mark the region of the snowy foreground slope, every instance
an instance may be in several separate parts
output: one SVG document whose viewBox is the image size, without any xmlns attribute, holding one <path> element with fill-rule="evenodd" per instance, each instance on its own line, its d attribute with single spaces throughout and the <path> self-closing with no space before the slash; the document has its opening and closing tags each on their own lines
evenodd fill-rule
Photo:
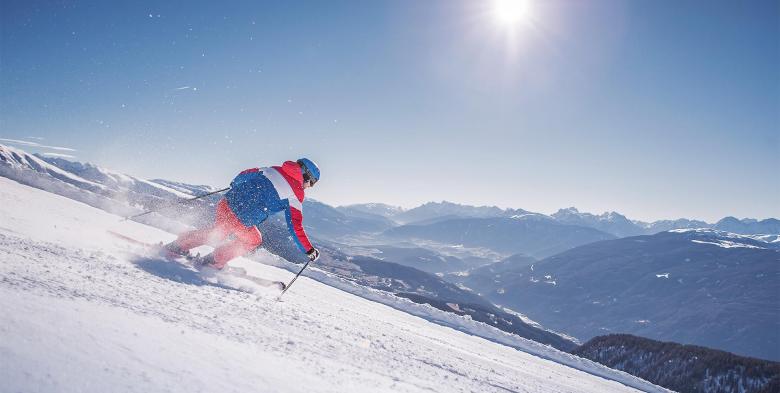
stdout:
<svg viewBox="0 0 780 393">
<path fill-rule="evenodd" d="M 547 359 L 437 324 L 304 277 L 277 303 L 274 290 L 244 285 L 251 293 L 205 282 L 194 272 L 176 264 L 143 255 L 137 248 L 106 233 L 110 229 L 148 241 L 173 239 L 173 235 L 134 222 L 124 222 L 101 210 L 0 177 L 0 392 L 140 391 L 205 392 L 260 391 L 298 392 L 321 391 L 366 391 L 594 392 L 635 391 L 626 384 L 647 391 L 664 391 L 646 382 L 551 349 L 536 351 Z M 237 263 L 259 277 L 288 280 L 291 273 L 278 268 L 242 260 Z"/>
</svg>

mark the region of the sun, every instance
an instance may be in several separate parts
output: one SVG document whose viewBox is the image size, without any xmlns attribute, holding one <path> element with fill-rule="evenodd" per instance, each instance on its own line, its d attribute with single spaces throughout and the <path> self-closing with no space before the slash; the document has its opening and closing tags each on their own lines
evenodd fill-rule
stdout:
<svg viewBox="0 0 780 393">
<path fill-rule="evenodd" d="M 507 27 L 513 28 L 530 23 L 532 11 L 530 0 L 493 0 L 493 12 L 497 22 Z"/>
</svg>

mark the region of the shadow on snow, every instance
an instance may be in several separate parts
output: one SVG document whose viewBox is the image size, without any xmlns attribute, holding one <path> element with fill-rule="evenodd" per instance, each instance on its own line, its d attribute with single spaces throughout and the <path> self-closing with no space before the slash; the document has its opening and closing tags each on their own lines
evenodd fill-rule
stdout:
<svg viewBox="0 0 780 393">
<path fill-rule="evenodd" d="M 131 261 L 140 269 L 158 277 L 183 284 L 198 286 L 209 286 L 236 291 L 238 291 L 234 288 L 216 283 L 212 283 L 203 279 L 198 272 L 180 263 L 173 261 L 168 261 L 151 258 L 139 258 Z"/>
</svg>

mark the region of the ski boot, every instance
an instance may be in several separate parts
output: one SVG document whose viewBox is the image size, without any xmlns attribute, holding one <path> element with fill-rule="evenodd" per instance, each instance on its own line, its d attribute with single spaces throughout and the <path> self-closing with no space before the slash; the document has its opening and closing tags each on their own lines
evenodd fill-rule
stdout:
<svg viewBox="0 0 780 393">
<path fill-rule="evenodd" d="M 188 259 L 192 264 L 195 268 L 200 269 L 204 267 L 210 267 L 214 269 L 219 270 L 214 266 L 215 262 L 214 259 L 213 254 L 209 254 L 202 256 L 199 254 L 195 256 L 190 256 Z"/>
<path fill-rule="evenodd" d="M 160 243 L 160 254 L 164 257 L 168 259 L 174 259 L 182 257 L 188 259 L 192 258 L 192 257 L 188 250 L 184 250 L 178 245 L 176 241 L 174 241 L 167 244 Z"/>
<path fill-rule="evenodd" d="M 189 260 L 192 265 L 198 272 L 201 278 L 207 282 L 214 284 L 218 284 L 220 280 L 219 275 L 222 269 L 218 269 L 215 265 L 214 259 L 212 254 L 208 254 L 204 256 L 197 255 L 189 259 Z"/>
</svg>

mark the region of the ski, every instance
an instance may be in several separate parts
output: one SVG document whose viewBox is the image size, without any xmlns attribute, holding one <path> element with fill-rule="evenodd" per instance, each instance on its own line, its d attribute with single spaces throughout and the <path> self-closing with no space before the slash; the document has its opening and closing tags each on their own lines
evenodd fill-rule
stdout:
<svg viewBox="0 0 780 393">
<path fill-rule="evenodd" d="M 286 287 L 285 283 L 281 281 L 269 280 L 254 276 L 248 274 L 245 269 L 238 267 L 233 267 L 227 266 L 222 270 L 226 270 L 230 274 L 236 277 L 245 279 L 251 281 L 256 284 L 261 286 L 268 287 L 277 287 L 280 291 L 284 291 Z"/>
<path fill-rule="evenodd" d="M 183 263 L 199 271 L 202 271 L 197 262 L 199 258 L 198 256 L 176 254 L 172 252 L 165 250 L 162 243 L 156 244 L 142 241 L 111 230 L 106 230 L 109 234 L 130 243 L 144 248 L 156 255 L 159 255 L 169 261 Z M 260 286 L 267 287 L 276 287 L 281 291 L 285 291 L 287 286 L 284 282 L 280 281 L 265 279 L 248 274 L 244 268 L 227 266 L 223 270 L 218 272 L 226 273 L 236 278 L 248 280 Z M 166 255 L 162 255 L 164 250 Z"/>
<path fill-rule="evenodd" d="M 187 264 L 195 268 L 193 261 L 194 257 L 188 254 L 184 255 L 176 254 L 172 252 L 165 250 L 162 243 L 155 244 L 142 241 L 133 238 L 117 232 L 109 230 L 107 230 L 108 233 L 127 242 L 144 248 L 156 255 L 163 257 L 167 260 L 180 262 L 180 258 L 188 262 Z M 162 255 L 164 250 L 166 255 Z"/>
</svg>

